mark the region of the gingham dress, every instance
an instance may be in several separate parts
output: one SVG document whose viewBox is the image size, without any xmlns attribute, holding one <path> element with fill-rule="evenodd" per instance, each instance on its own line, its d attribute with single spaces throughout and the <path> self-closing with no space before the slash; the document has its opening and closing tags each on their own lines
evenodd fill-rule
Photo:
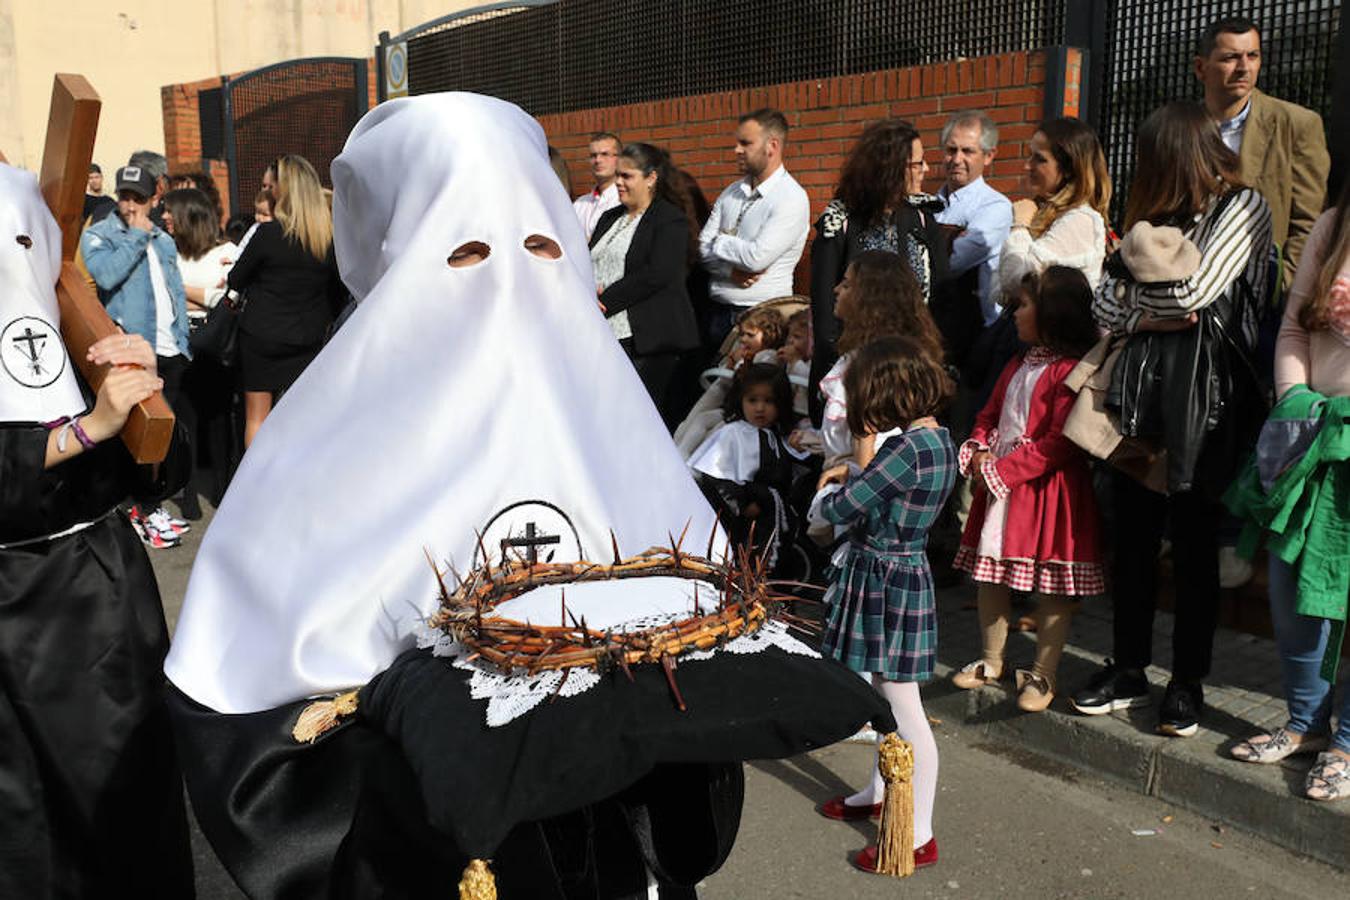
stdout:
<svg viewBox="0 0 1350 900">
<path fill-rule="evenodd" d="M 957 470 L 957 452 L 946 429 L 918 428 L 887 439 L 868 468 L 821 504 L 821 512 L 829 521 L 853 526 L 848 550 L 825 597 L 829 609 L 822 650 L 858 672 L 875 672 L 895 681 L 925 681 L 933 675 L 937 634 L 933 583 L 925 548 L 928 531 L 937 518 L 953 486 Z"/>
</svg>

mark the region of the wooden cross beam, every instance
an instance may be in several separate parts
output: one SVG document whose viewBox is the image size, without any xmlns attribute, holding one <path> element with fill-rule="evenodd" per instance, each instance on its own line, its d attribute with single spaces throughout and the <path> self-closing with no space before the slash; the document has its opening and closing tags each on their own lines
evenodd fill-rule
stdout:
<svg viewBox="0 0 1350 900">
<path fill-rule="evenodd" d="M 59 74 L 55 76 L 39 184 L 44 198 L 62 232 L 62 267 L 56 288 L 60 311 L 62 336 L 70 356 L 94 391 L 98 391 L 110 367 L 89 362 L 86 357 L 89 347 L 99 339 L 120 332 L 73 261 L 80 237 L 85 187 L 92 158 L 101 104 L 98 94 L 82 75 Z M 120 436 L 135 460 L 141 464 L 161 462 L 166 457 L 173 431 L 174 415 L 163 397 L 157 393 L 133 408 Z"/>
</svg>

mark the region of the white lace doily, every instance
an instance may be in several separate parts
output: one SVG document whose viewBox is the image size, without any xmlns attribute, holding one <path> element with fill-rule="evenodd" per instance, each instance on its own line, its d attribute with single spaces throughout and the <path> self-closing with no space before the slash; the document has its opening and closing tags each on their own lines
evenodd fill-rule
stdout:
<svg viewBox="0 0 1350 900">
<path fill-rule="evenodd" d="M 471 698 L 488 700 L 486 721 L 489 728 L 504 725 L 525 714 L 553 695 L 563 698 L 576 696 L 600 683 L 601 676 L 590 669 L 579 667 L 561 671 L 548 671 L 531 675 L 523 670 L 507 676 L 482 660 L 469 661 L 472 651 L 443 632 L 424 625 L 418 635 L 419 648 L 431 647 L 435 656 L 452 658 L 453 667 L 473 673 L 469 683 Z M 819 658 L 819 654 L 804 643 L 791 636 L 785 624 L 770 619 L 755 633 L 737 638 L 714 650 L 690 652 L 679 657 L 679 663 L 705 661 L 718 653 L 753 654 L 773 645 L 788 653 Z M 681 613 L 661 616 L 647 616 L 624 623 L 626 631 L 642 630 L 676 621 L 689 615 Z"/>
</svg>

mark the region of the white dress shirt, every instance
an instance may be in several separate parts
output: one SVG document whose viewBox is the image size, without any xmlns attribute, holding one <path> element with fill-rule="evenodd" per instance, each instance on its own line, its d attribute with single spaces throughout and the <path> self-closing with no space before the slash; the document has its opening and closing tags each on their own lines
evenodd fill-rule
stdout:
<svg viewBox="0 0 1350 900">
<path fill-rule="evenodd" d="M 956 277 L 978 266 L 978 289 L 984 325 L 990 324 L 998 318 L 1000 311 L 995 289 L 1001 249 L 1009 234 L 1013 219 L 1011 202 L 1006 196 L 990 187 L 982 176 L 953 192 L 945 185 L 937 194 L 947 205 L 935 217 L 939 223 L 962 228 L 964 232 L 955 239 L 949 260 L 949 272 Z"/>
<path fill-rule="evenodd" d="M 729 186 L 718 198 L 700 235 L 700 257 L 711 276 L 710 295 L 715 302 L 744 307 L 793 293 L 793 273 L 804 249 L 810 226 L 810 203 L 805 190 L 782 166 L 756 187 L 751 186 L 748 179 L 741 179 Z M 743 288 L 729 279 L 733 268 L 763 274 L 752 286 Z"/>
<path fill-rule="evenodd" d="M 582 226 L 587 242 L 589 242 L 600 217 L 607 211 L 620 204 L 616 182 L 612 182 L 602 191 L 592 190 L 573 201 L 573 207 Z"/>
</svg>

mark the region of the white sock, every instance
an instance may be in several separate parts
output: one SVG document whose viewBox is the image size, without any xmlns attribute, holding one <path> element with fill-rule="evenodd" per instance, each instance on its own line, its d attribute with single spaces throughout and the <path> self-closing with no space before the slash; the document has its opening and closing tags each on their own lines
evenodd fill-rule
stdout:
<svg viewBox="0 0 1350 900">
<path fill-rule="evenodd" d="M 936 796 L 939 763 L 937 747 L 922 703 L 918 683 L 889 681 L 874 674 L 872 683 L 888 702 L 897 723 L 897 733 L 913 746 L 914 756 L 915 849 L 923 845 L 933 838 L 932 817 Z M 874 768 L 871 783 L 861 791 L 844 799 L 848 806 L 865 806 L 880 803 L 884 796 L 884 783 L 878 770 Z"/>
</svg>

